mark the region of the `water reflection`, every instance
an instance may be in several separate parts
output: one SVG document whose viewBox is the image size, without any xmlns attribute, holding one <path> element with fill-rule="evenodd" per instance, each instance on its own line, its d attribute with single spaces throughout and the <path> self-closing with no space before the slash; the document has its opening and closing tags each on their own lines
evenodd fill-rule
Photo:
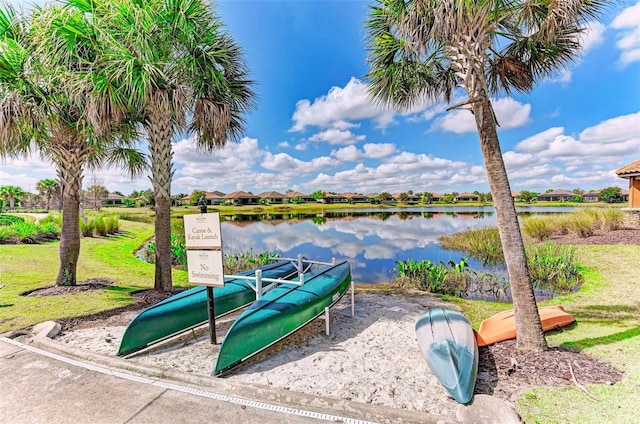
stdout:
<svg viewBox="0 0 640 424">
<path fill-rule="evenodd" d="M 431 208 L 334 210 L 313 214 L 297 214 L 277 213 L 249 215 L 231 215 L 221 216 L 222 226 L 223 248 L 226 253 L 241 253 L 249 250 L 278 252 L 280 256 L 293 257 L 301 253 L 314 260 L 329 261 L 334 257 L 338 259 L 348 259 L 351 264 L 353 280 L 358 283 L 377 283 L 391 281 L 395 261 L 411 259 L 416 260 L 428 259 L 435 263 L 452 261 L 457 262 L 465 255 L 461 252 L 440 250 L 437 238 L 442 235 L 452 234 L 464 230 L 496 225 L 493 207 L 466 208 L 462 207 L 443 208 Z M 569 212 L 573 208 L 530 208 L 520 208 L 519 213 L 529 214 L 537 213 Z M 470 268 L 482 271 L 482 264 L 469 259 Z"/>
</svg>

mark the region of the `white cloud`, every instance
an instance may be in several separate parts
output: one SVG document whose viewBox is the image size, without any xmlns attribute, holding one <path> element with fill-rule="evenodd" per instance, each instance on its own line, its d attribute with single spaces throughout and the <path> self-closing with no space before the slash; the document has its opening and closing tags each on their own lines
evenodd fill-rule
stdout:
<svg viewBox="0 0 640 424">
<path fill-rule="evenodd" d="M 331 155 L 335 157 L 339 160 L 343 162 L 356 162 L 361 161 L 364 157 L 363 152 L 354 146 L 347 146 L 336 151 L 332 151 Z"/>
<path fill-rule="evenodd" d="M 360 163 L 350 170 L 344 170 L 331 174 L 324 172 L 320 174 L 315 178 L 302 184 L 307 190 L 314 190 L 320 188 L 327 190 L 344 191 L 348 190 L 365 193 L 386 191 L 391 192 L 405 191 L 411 189 L 418 191 L 428 190 L 433 191 L 453 190 L 454 181 L 461 182 L 466 186 L 485 181 L 484 167 L 474 166 L 462 162 L 407 152 L 401 152 L 396 155 L 387 158 L 375 167 L 370 167 Z M 359 157 L 360 151 L 343 148 L 340 153 L 342 158 L 352 155 L 352 157 Z"/>
<path fill-rule="evenodd" d="M 368 158 L 377 159 L 381 159 L 387 157 L 391 155 L 397 151 L 395 144 L 389 143 L 368 143 L 363 145 L 364 156 Z"/>
<path fill-rule="evenodd" d="M 48 174 L 52 175 L 47 178 L 55 178 L 56 172 L 55 166 L 50 162 L 41 159 L 38 154 L 31 154 L 25 158 L 13 159 L 0 159 L 0 164 L 4 168 L 11 168 L 16 170 Z"/>
<path fill-rule="evenodd" d="M 363 141 L 366 137 L 363 135 L 354 135 L 351 131 L 347 130 L 342 130 L 334 128 L 331 128 L 324 131 L 315 134 L 309 138 L 309 141 L 322 142 L 326 142 L 331 145 L 345 145 L 354 144 L 360 141 Z"/>
<path fill-rule="evenodd" d="M 613 20 L 611 27 L 621 31 L 621 36 L 617 43 L 617 47 L 621 50 L 620 62 L 624 66 L 634 62 L 640 61 L 640 1 L 634 5 L 626 8 Z"/>
<path fill-rule="evenodd" d="M 329 91 L 327 95 L 323 95 L 312 102 L 307 99 L 298 101 L 292 118 L 295 123 L 289 131 L 301 131 L 310 126 L 316 126 L 322 128 L 335 128 L 344 130 L 355 126 L 347 121 L 354 120 L 373 119 L 382 127 L 389 125 L 393 120 L 394 112 L 379 105 L 370 98 L 365 83 L 353 76 L 344 88 L 334 86 Z"/>
<path fill-rule="evenodd" d="M 306 175 L 320 171 L 336 165 L 339 163 L 336 159 L 324 156 L 314 158 L 310 161 L 303 161 L 295 158 L 285 153 L 272 154 L 266 151 L 262 167 L 271 171 L 275 171 L 282 176 L 287 176 L 291 177 L 301 175 Z"/>
<path fill-rule="evenodd" d="M 283 141 L 279 143 L 278 142 L 278 147 L 282 148 L 286 148 L 290 147 L 290 145 L 288 141 Z"/>
<path fill-rule="evenodd" d="M 511 98 L 506 97 L 492 101 L 493 108 L 501 128 L 506 129 L 520 127 L 530 122 L 531 104 L 523 104 Z M 467 110 L 457 109 L 435 119 L 431 130 L 439 129 L 448 132 L 452 132 L 458 134 L 473 132 L 477 131 L 476 124 L 472 113 Z"/>
<path fill-rule="evenodd" d="M 640 139 L 640 112 L 637 113 L 618 117 L 604 121 L 597 125 L 583 130 L 580 134 L 580 140 L 585 143 L 593 143 L 597 144 L 604 143 L 616 143 L 623 142 L 630 139 Z"/>
<path fill-rule="evenodd" d="M 382 143 L 378 144 L 374 143 L 368 143 L 364 145 L 362 151 L 354 146 L 348 146 L 331 152 L 331 155 L 342 161 L 349 162 L 357 162 L 366 159 L 382 159 L 388 157 L 396 152 L 396 145 L 389 143 Z"/>
<path fill-rule="evenodd" d="M 554 139 L 564 133 L 564 127 L 553 127 L 528 138 L 520 142 L 515 146 L 515 150 L 527 153 L 532 153 L 541 151 L 547 148 Z"/>
<path fill-rule="evenodd" d="M 604 40 L 603 36 L 606 28 L 603 24 L 597 21 L 592 21 L 587 23 L 585 32 L 582 33 L 580 39 L 580 43 L 582 47 L 582 54 L 584 55 L 594 48 L 602 44 Z"/>
<path fill-rule="evenodd" d="M 624 185 L 614 172 L 618 168 L 636 159 L 640 154 L 640 112 L 610 119 L 583 130 L 577 138 L 564 134 L 564 127 L 553 127 L 523 140 L 514 147 L 514 151 L 505 152 L 503 156 L 511 179 L 519 189 L 532 190 L 551 187 L 556 188 L 568 187 L 597 188 L 614 185 L 619 186 Z"/>
<path fill-rule="evenodd" d="M 457 109 L 446 113 L 445 115 L 440 116 L 434 120 L 431 130 L 437 130 L 439 129 L 446 132 L 452 132 L 458 134 L 462 134 L 477 131 L 475 121 L 471 112 L 467 110 L 461 110 Z"/>
</svg>

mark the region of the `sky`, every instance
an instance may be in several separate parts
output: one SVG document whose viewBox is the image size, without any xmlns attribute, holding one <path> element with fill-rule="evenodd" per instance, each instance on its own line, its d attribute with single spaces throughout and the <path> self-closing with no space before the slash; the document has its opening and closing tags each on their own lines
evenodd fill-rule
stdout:
<svg viewBox="0 0 640 424">
<path fill-rule="evenodd" d="M 188 194 L 195 190 L 230 192 L 240 190 L 257 194 L 267 191 L 300 191 L 307 194 L 314 191 L 371 193 L 408 191 L 445 193 L 489 190 L 478 138 L 472 114 L 465 110 L 446 111 L 445 103 L 426 103 L 404 114 L 378 105 L 368 97 L 365 77 L 368 71 L 364 24 L 372 1 L 220 0 L 213 5 L 229 32 L 242 47 L 258 99 L 254 110 L 246 116 L 246 131 L 241 140 L 204 157 L 196 150 L 192 134 L 177 137 L 173 145 L 174 178 L 171 192 Z M 613 186 L 628 188 L 628 180 L 617 177 L 615 170 L 640 158 L 640 1 L 617 1 L 598 22 L 592 22 L 584 34 L 582 55 L 569 67 L 548 80 L 538 82 L 531 93 L 492 98 L 499 126 L 498 134 L 512 189 L 542 192 L 548 189 L 590 190 Z M 24 160 L 0 161 L 0 185 L 17 185 L 33 193 L 38 180 L 57 177 L 54 167 L 35 156 Z M 152 187 L 148 177 L 131 180 L 126 174 L 114 169 L 85 172 L 84 188 L 97 183 L 124 194 Z M 20 6 L 44 3 L 13 0 L 8 2 Z M 466 99 L 461 92 L 455 96 L 454 103 Z"/>
</svg>

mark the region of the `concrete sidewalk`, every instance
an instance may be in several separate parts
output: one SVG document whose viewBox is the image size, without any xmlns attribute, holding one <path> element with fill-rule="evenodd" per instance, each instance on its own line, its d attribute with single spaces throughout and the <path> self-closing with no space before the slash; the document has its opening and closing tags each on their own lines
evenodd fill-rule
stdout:
<svg viewBox="0 0 640 424">
<path fill-rule="evenodd" d="M 14 424 L 65 423 L 81 424 L 162 423 L 222 423 L 229 424 L 252 423 L 306 423 L 337 422 L 353 424 L 386 423 L 450 424 L 463 422 L 484 423 L 515 423 L 520 422 L 512 409 L 502 401 L 486 395 L 476 395 L 472 404 L 460 407 L 456 416 L 448 417 L 305 394 L 266 386 L 242 383 L 139 365 L 120 358 L 102 355 L 67 346 L 50 338 L 59 331 L 60 326 L 53 321 L 36 325 L 30 334 L 15 340 L 0 336 L 0 423 Z"/>
<path fill-rule="evenodd" d="M 85 352 L 84 358 L 81 352 L 41 335 L 17 340 L 0 337 L 0 422 L 13 424 L 28 423 L 92 423 L 227 423 L 304 423 L 337 422 L 363 424 L 372 422 L 391 423 L 441 423 L 454 422 L 442 417 L 343 401 L 329 400 L 261 386 L 231 384 L 225 380 L 188 375 L 130 364 L 125 360 Z M 159 378 L 159 374 L 168 374 L 171 378 Z"/>
</svg>

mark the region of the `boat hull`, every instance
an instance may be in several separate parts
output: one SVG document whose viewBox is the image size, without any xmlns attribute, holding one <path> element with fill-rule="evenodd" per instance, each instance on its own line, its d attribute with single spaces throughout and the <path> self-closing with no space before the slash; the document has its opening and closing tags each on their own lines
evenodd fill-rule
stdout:
<svg viewBox="0 0 640 424">
<path fill-rule="evenodd" d="M 478 351 L 472 327 L 466 317 L 458 312 L 440 307 L 434 307 L 418 319 L 415 326 L 418 343 L 430 369 L 453 398 L 460 403 L 465 404 L 471 402 L 476 381 L 478 365 Z"/>
<path fill-rule="evenodd" d="M 302 286 L 285 283 L 270 291 L 248 308 L 237 318 L 229 329 L 220 348 L 213 375 L 222 375 L 249 358 L 299 329 L 324 312 L 325 308 L 331 306 L 341 299 L 351 283 L 350 267 L 348 262 L 344 262 L 305 275 L 306 283 Z"/>
<path fill-rule="evenodd" d="M 513 309 L 501 312 L 483 321 L 480 325 L 476 333 L 476 337 L 478 346 L 484 346 L 499 342 L 516 338 L 516 332 L 514 310 Z M 565 326 L 574 323 L 575 319 L 572 314 L 567 313 L 561 305 L 554 305 L 538 308 L 543 330 L 547 331 Z"/>
<path fill-rule="evenodd" d="M 117 355 L 120 356 L 130 354 L 202 324 L 208 321 L 208 302 L 206 286 L 198 286 L 175 295 L 145 309 L 132 320 L 125 331 Z M 254 302 L 256 297 L 255 292 L 245 280 L 237 279 L 225 279 L 224 287 L 213 287 L 215 316 L 219 317 Z M 239 275 L 253 276 L 257 269 L 262 269 L 264 278 L 285 278 L 296 274 L 295 266 L 288 262 L 279 262 L 240 273 Z"/>
</svg>

